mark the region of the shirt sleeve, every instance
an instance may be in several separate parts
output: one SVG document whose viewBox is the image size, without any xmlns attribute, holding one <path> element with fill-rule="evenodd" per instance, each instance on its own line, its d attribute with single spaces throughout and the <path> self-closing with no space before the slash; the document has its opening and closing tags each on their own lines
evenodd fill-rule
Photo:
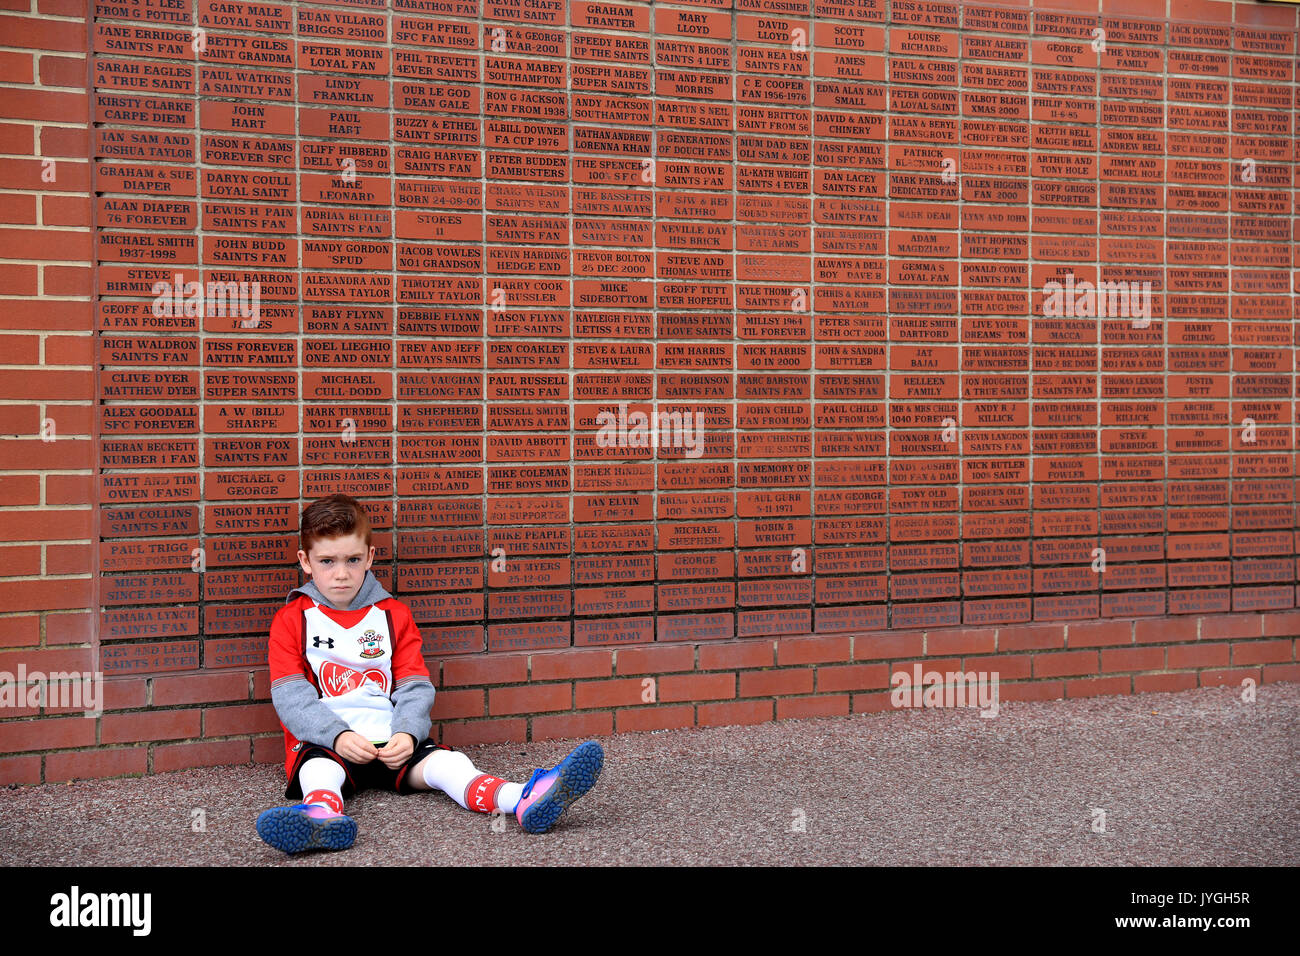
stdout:
<svg viewBox="0 0 1300 956">
<path fill-rule="evenodd" d="M 417 744 L 428 738 L 432 723 L 430 712 L 434 703 L 435 691 L 423 658 L 421 637 L 408 608 L 395 599 L 391 611 L 394 628 L 397 632 L 394 639 L 392 671 L 394 688 L 392 698 L 394 704 L 393 731 L 410 733 Z"/>
</svg>

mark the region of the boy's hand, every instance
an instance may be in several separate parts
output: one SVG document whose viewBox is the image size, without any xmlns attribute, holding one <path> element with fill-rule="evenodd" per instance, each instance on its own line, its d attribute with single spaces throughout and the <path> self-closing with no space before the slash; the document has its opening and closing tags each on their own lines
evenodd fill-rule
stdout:
<svg viewBox="0 0 1300 956">
<path fill-rule="evenodd" d="M 390 769 L 398 769 L 409 759 L 414 752 L 416 742 L 413 736 L 404 732 L 397 732 L 377 753 L 381 762 Z"/>
<path fill-rule="evenodd" d="M 362 764 L 370 762 L 378 756 L 379 752 L 371 742 L 355 732 L 350 730 L 342 732 L 335 741 L 334 751 L 346 759 L 354 763 Z"/>
</svg>

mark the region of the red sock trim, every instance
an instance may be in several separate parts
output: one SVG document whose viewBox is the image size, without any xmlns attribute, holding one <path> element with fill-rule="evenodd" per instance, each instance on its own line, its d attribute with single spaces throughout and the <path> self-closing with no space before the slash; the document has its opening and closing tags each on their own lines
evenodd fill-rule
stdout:
<svg viewBox="0 0 1300 956">
<path fill-rule="evenodd" d="M 305 795 L 302 802 L 306 804 L 323 804 L 329 807 L 333 812 L 341 814 L 343 810 L 343 801 L 341 795 L 333 791 L 324 789 L 318 789 Z"/>
<path fill-rule="evenodd" d="M 496 795 L 500 788 L 506 781 L 488 774 L 481 774 L 469 783 L 466 790 L 466 803 L 469 809 L 484 813 L 490 813 L 497 809 Z"/>
</svg>

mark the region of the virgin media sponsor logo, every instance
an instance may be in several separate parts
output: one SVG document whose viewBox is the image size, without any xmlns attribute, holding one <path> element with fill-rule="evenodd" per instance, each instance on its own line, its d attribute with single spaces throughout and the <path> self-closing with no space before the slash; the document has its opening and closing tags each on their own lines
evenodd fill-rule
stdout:
<svg viewBox="0 0 1300 956">
<path fill-rule="evenodd" d="M 332 661 L 327 661 L 321 666 L 320 673 L 321 688 L 325 696 L 334 697 L 341 696 L 360 688 L 365 681 L 370 681 L 378 686 L 381 691 L 387 692 L 387 679 L 384 673 L 376 669 L 371 669 L 361 672 Z"/>
</svg>

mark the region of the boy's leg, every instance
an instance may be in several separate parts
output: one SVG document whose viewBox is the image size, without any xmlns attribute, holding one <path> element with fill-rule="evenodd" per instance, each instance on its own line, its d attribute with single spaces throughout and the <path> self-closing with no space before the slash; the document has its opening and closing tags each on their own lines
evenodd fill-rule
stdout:
<svg viewBox="0 0 1300 956">
<path fill-rule="evenodd" d="M 464 808 L 486 813 L 497 811 L 508 814 L 515 810 L 523 790 L 522 786 L 479 771 L 468 757 L 463 753 L 427 741 L 418 747 L 409 764 L 404 783 L 412 790 L 441 790 Z"/>
<path fill-rule="evenodd" d="M 365 767 L 351 763 L 330 748 L 318 745 L 305 745 L 288 771 L 288 782 L 283 796 L 305 803 L 312 803 L 305 796 L 319 786 L 336 790 L 342 800 L 346 800 L 356 792 L 360 783 L 359 774 Z M 342 781 L 336 786 L 332 786 L 338 779 L 335 771 L 325 766 L 328 762 L 343 772 Z M 304 779 L 303 772 L 305 768 L 309 768 Z"/>
<path fill-rule="evenodd" d="M 426 741 L 417 747 L 408 765 L 405 782 L 411 790 L 440 789 L 463 807 L 489 813 L 496 811 L 514 814 L 526 831 L 537 833 L 548 831 L 570 805 L 594 786 L 603 766 L 603 750 L 594 740 L 581 744 L 551 771 L 539 767 L 525 786 L 508 782 L 477 770 L 465 754 Z"/>
<path fill-rule="evenodd" d="M 343 766 L 331 759 L 323 757 L 313 757 L 303 762 L 298 772 L 299 788 L 303 795 L 302 804 L 322 806 L 340 815 L 343 810 L 343 801 L 342 790 L 347 775 Z"/>
</svg>

